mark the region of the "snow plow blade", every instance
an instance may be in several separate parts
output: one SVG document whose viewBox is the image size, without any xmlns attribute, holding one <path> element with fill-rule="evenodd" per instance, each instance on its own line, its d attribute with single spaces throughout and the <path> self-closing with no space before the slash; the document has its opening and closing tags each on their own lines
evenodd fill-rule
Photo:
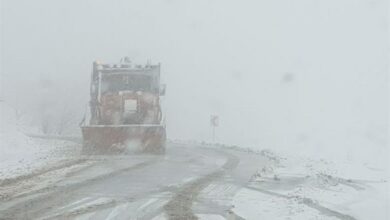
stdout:
<svg viewBox="0 0 390 220">
<path fill-rule="evenodd" d="M 166 138 L 165 127 L 161 125 L 95 125 L 91 126 L 81 126 L 83 138 L 83 153 L 90 154 L 109 154 L 132 153 L 150 153 L 161 154 L 165 152 L 165 146 Z"/>
</svg>

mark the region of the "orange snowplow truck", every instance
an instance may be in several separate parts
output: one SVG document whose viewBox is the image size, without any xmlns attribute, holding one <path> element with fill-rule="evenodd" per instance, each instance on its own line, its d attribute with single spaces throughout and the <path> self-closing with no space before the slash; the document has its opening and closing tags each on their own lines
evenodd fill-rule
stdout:
<svg viewBox="0 0 390 220">
<path fill-rule="evenodd" d="M 165 85 L 160 85 L 160 64 L 156 65 L 133 65 L 127 57 L 124 57 L 119 64 L 103 64 L 98 62 L 94 62 L 91 78 L 90 93 L 90 116 L 89 122 L 81 126 L 83 138 L 83 151 L 87 153 L 115 153 L 138 152 L 165 153 L 166 132 L 165 123 L 161 108 L 161 98 L 165 93 Z"/>
</svg>

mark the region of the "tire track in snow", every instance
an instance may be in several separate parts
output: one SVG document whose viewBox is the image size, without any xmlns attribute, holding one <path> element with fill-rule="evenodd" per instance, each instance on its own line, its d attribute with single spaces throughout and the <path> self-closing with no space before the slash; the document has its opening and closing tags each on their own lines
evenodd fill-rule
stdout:
<svg viewBox="0 0 390 220">
<path fill-rule="evenodd" d="M 83 163 L 87 161 L 87 159 L 78 159 L 74 160 L 68 160 L 64 162 L 57 164 L 53 166 L 36 171 L 31 173 L 19 176 L 13 178 L 9 178 L 1 180 L 0 181 L 0 187 L 2 187 L 7 186 L 12 184 L 16 184 L 22 181 L 27 180 L 34 177 L 48 173 L 52 171 L 63 169 L 72 166 L 77 165 Z"/>
<path fill-rule="evenodd" d="M 203 189 L 209 185 L 213 181 L 224 176 L 226 172 L 235 168 L 239 163 L 238 157 L 228 154 L 224 152 L 217 151 L 226 155 L 228 159 L 222 167 L 222 169 L 213 172 L 186 184 L 178 190 L 171 200 L 164 206 L 165 213 L 167 214 L 168 219 L 173 220 L 182 220 L 180 219 L 193 220 L 198 219 L 198 217 L 193 213 L 192 209 L 192 205 L 194 201 Z"/>
<path fill-rule="evenodd" d="M 91 184 L 105 179 L 114 177 L 123 173 L 142 168 L 152 164 L 156 163 L 161 160 L 159 159 L 139 163 L 132 166 L 117 170 L 116 171 L 101 175 L 79 182 L 73 184 L 57 187 L 51 187 L 41 190 L 33 195 L 31 199 L 24 199 L 21 201 L 4 210 L 0 210 L 0 219 L 18 219 L 23 218 L 23 213 L 29 212 L 28 213 L 29 218 L 33 218 L 38 217 L 44 213 L 64 204 L 69 200 L 66 199 L 71 199 L 74 194 L 79 188 L 86 187 Z M 114 203 L 110 203 L 108 204 L 103 204 L 106 206 L 110 206 Z M 65 195 L 67 196 L 60 197 L 57 195 Z"/>
</svg>

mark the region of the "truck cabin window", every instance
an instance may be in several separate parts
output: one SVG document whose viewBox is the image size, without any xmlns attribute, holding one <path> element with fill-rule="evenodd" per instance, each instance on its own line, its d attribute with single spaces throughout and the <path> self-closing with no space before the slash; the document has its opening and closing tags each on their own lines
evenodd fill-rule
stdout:
<svg viewBox="0 0 390 220">
<path fill-rule="evenodd" d="M 102 77 L 102 83 L 101 88 L 102 93 L 112 92 L 127 91 L 150 91 L 151 89 L 151 78 L 150 76 L 140 75 L 126 75 L 117 74 L 113 75 L 107 75 Z"/>
</svg>

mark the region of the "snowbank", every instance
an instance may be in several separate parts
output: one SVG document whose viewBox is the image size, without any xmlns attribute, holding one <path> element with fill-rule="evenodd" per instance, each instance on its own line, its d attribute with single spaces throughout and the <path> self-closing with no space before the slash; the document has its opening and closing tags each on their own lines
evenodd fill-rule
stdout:
<svg viewBox="0 0 390 220">
<path fill-rule="evenodd" d="M 11 161 L 16 161 L 25 157 L 33 155 L 33 151 L 29 149 L 33 146 L 32 140 L 18 130 L 16 114 L 16 111 L 5 103 L 0 101 L 0 114 L 1 118 L 0 129 L 0 162 L 2 167 Z"/>
<path fill-rule="evenodd" d="M 258 214 L 264 215 L 264 211 L 274 219 L 318 219 L 331 219 L 335 218 L 348 219 L 390 219 L 390 203 L 388 167 L 384 165 L 377 167 L 365 162 L 360 163 L 349 160 L 336 160 L 324 159 L 280 153 L 276 154 L 268 149 L 261 153 L 270 159 L 269 165 L 258 170 L 247 189 L 238 193 L 234 201 L 236 213 L 248 219 L 255 219 L 256 212 L 248 215 L 247 206 L 254 206 L 262 207 Z M 276 203 L 280 204 L 278 206 L 272 205 Z"/>
<path fill-rule="evenodd" d="M 51 140 L 33 139 L 25 135 L 21 130 L 21 126 L 18 124 L 18 120 L 16 110 L 4 102 L 0 102 L 0 179 L 10 178 L 28 173 L 35 169 L 41 168 L 55 162 L 66 158 L 73 154 L 72 150 L 76 150 L 77 153 L 77 147 L 74 143 L 65 141 Z"/>
</svg>

